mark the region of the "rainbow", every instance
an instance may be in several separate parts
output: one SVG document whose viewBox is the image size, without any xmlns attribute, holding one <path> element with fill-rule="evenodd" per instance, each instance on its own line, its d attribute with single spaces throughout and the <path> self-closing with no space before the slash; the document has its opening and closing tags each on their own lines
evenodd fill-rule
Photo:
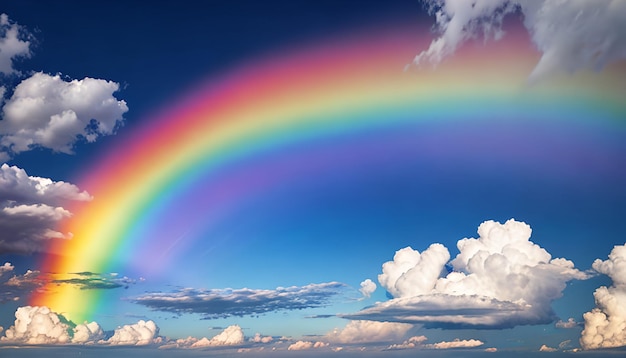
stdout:
<svg viewBox="0 0 626 358">
<path fill-rule="evenodd" d="M 39 269 L 46 272 L 108 272 L 125 269 L 140 272 L 156 272 L 183 251 L 185 246 L 210 235 L 211 224 L 257 196 L 285 182 L 322 176 L 348 163 L 376 170 L 375 149 L 359 143 L 380 134 L 384 145 L 392 147 L 407 129 L 442 123 L 447 125 L 520 116 L 521 112 L 532 120 L 544 120 L 556 108 L 568 108 L 566 117 L 600 110 L 603 116 L 612 119 L 625 112 L 619 97 L 619 83 L 609 74 L 581 74 L 575 78 L 564 78 L 530 87 L 525 80 L 539 57 L 522 31 L 510 31 L 506 41 L 484 45 L 470 45 L 435 69 L 405 68 L 419 48 L 425 48 L 431 37 L 416 38 L 414 30 L 392 29 L 375 36 L 363 33 L 250 62 L 228 73 L 210 78 L 171 105 L 144 120 L 144 125 L 122 134 L 114 149 L 108 150 L 76 183 L 95 197 L 92 202 L 69 207 L 74 216 L 62 224 L 61 231 L 73 233 L 73 240 L 55 243 Z M 76 321 L 89 320 L 97 309 L 100 293 L 65 286 L 46 289 L 31 298 L 31 304 L 48 306 Z M 171 204 L 182 196 L 195 204 L 193 212 L 171 213 Z M 409 159 L 398 150 L 380 160 L 402 161 Z M 173 225 L 158 226 L 168 214 Z M 503 148 L 503 156 L 512 154 Z"/>
</svg>

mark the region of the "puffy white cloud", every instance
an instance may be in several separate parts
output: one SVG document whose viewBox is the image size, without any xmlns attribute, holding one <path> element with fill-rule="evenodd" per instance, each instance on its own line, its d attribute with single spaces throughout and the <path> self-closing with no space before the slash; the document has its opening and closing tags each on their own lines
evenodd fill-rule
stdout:
<svg viewBox="0 0 626 358">
<path fill-rule="evenodd" d="M 421 254 L 409 247 L 397 251 L 393 260 L 383 264 L 382 269 L 383 273 L 378 276 L 380 284 L 384 287 L 395 297 L 404 297 L 413 296 L 430 292 L 441 275 L 445 265 L 451 257 L 446 247 L 440 244 L 433 244 Z"/>
<path fill-rule="evenodd" d="M 90 343 L 94 343 L 98 342 L 104 338 L 104 333 L 100 325 L 96 322 L 92 322 L 88 323 L 87 322 L 77 325 L 74 329 L 74 333 L 72 339 L 72 343 L 77 343 L 81 344 Z"/>
<path fill-rule="evenodd" d="M 490 353 L 496 352 L 498 351 L 496 347 L 490 347 L 488 348 L 487 348 L 483 351 L 487 352 L 491 352 Z"/>
<path fill-rule="evenodd" d="M 304 350 L 322 348 L 328 347 L 329 345 L 328 343 L 322 342 L 319 341 L 314 343 L 310 341 L 301 341 L 301 340 L 291 344 L 287 349 L 291 351 Z"/>
<path fill-rule="evenodd" d="M 19 57 L 28 57 L 31 55 L 30 48 L 30 41 L 27 40 L 29 36 L 23 28 L 9 19 L 8 15 L 3 13 L 4 14 L 0 14 L 0 73 L 11 74 L 16 72 L 13 66 L 13 60 Z"/>
<path fill-rule="evenodd" d="M 5 264 L 1 266 L 0 267 L 0 277 L 9 272 L 11 272 L 14 270 L 14 266 L 9 262 L 5 262 Z"/>
<path fill-rule="evenodd" d="M 112 345 L 129 345 L 140 346 L 153 344 L 158 342 L 158 337 L 159 329 L 155 322 L 151 320 L 147 321 L 141 320 L 134 324 L 121 326 L 115 329 L 113 336 L 108 339 L 104 343 Z"/>
<path fill-rule="evenodd" d="M 364 296 L 362 297 L 367 298 L 371 297 L 371 294 L 376 290 L 377 286 L 371 279 L 367 279 L 362 282 L 361 282 L 359 291 Z"/>
<path fill-rule="evenodd" d="M 69 183 L 35 176 L 29 176 L 23 169 L 3 163 L 0 167 L 0 225 L 3 229 L 0 235 L 0 252 L 30 253 L 44 249 L 46 241 L 50 239 L 71 239 L 71 233 L 57 232 L 56 227 L 59 221 L 71 216 L 71 213 L 62 206 L 69 201 L 87 201 L 93 199 L 88 193 Z"/>
<path fill-rule="evenodd" d="M 125 101 L 116 99 L 113 95 L 119 88 L 119 83 L 87 77 L 81 80 L 64 81 L 59 75 L 53 76 L 39 72 L 22 81 L 15 89 L 12 96 L 6 102 L 3 108 L 3 119 L 0 123 L 0 144 L 6 153 L 15 154 L 40 146 L 72 155 L 75 142 L 80 138 L 93 143 L 100 135 L 110 135 L 122 121 L 122 115 L 129 110 Z"/>
<path fill-rule="evenodd" d="M 10 201 L 28 204 L 34 204 L 39 203 L 56 206 L 69 200 L 80 201 L 88 201 L 93 198 L 86 191 L 82 191 L 76 186 L 70 183 L 59 181 L 54 181 L 48 178 L 44 178 L 35 176 L 29 176 L 24 169 L 14 166 L 10 166 L 5 163 L 0 166 L 0 200 L 5 201 Z"/>
<path fill-rule="evenodd" d="M 540 348 L 539 351 L 542 352 L 553 352 L 557 351 L 557 349 L 552 347 L 546 346 L 548 345 L 543 344 Z"/>
<path fill-rule="evenodd" d="M 413 326 L 409 324 L 390 322 L 384 322 L 360 320 L 355 320 L 350 322 L 342 329 L 335 329 L 324 336 L 325 340 L 336 343 L 358 343 L 381 342 L 396 341 L 404 336 Z"/>
<path fill-rule="evenodd" d="M 225 329 L 220 333 L 209 340 L 205 337 L 191 345 L 191 348 L 209 347 L 222 346 L 228 346 L 239 345 L 244 343 L 244 335 L 242 329 L 237 325 L 231 325 Z"/>
<path fill-rule="evenodd" d="M 443 349 L 466 348 L 472 348 L 480 346 L 484 344 L 482 341 L 474 339 L 464 340 L 456 339 L 452 341 L 444 341 L 432 344 L 428 344 L 423 346 L 424 348 L 429 349 Z"/>
<path fill-rule="evenodd" d="M 555 327 L 557 328 L 568 329 L 574 328 L 578 326 L 579 326 L 579 324 L 575 319 L 570 317 L 568 320 L 569 321 L 564 321 L 560 320 L 555 323 Z"/>
<path fill-rule="evenodd" d="M 589 275 L 576 269 L 571 261 L 559 258 L 553 259 L 547 251 L 530 241 L 531 229 L 527 224 L 512 219 L 503 224 L 488 220 L 478 227 L 479 237 L 459 240 L 457 244 L 460 253 L 449 263 L 450 273 L 447 268 L 448 251 L 443 245 L 434 244 L 422 253 L 409 248 L 399 250 L 392 261 L 385 263 L 378 281 L 394 296 L 392 300 L 380 303 L 356 313 L 341 316 L 346 318 L 413 323 L 422 323 L 429 327 L 463 328 L 468 327 L 486 328 L 511 327 L 523 324 L 546 324 L 556 319 L 550 303 L 560 297 L 567 281 L 574 279 L 585 279 Z"/>
<path fill-rule="evenodd" d="M 178 314 L 187 313 L 196 313 L 204 315 L 208 319 L 259 314 L 281 310 L 295 310 L 325 306 L 332 297 L 337 295 L 345 288 L 344 284 L 336 282 L 313 284 L 302 286 L 280 287 L 272 290 L 243 288 L 239 289 L 193 289 L 189 288 L 167 293 L 159 292 L 149 293 L 130 299 L 131 301 L 148 307 L 154 310 L 173 312 Z"/>
<path fill-rule="evenodd" d="M 394 344 L 390 345 L 387 349 L 389 350 L 393 350 L 410 349 L 421 347 L 423 344 L 427 339 L 428 338 L 422 335 L 420 336 L 415 336 L 411 337 L 407 340 L 400 344 Z"/>
<path fill-rule="evenodd" d="M 596 307 L 591 311 L 584 314 L 584 329 L 581 334 L 580 341 L 582 349 L 594 349 L 626 346 L 626 245 L 614 246 L 606 261 L 596 259 L 592 266 L 594 270 L 610 277 L 613 283 L 610 287 L 600 286 L 594 293 Z"/>
<path fill-rule="evenodd" d="M 0 338 L 4 342 L 34 345 L 51 344 L 66 344 L 70 342 L 72 329 L 68 322 L 64 317 L 53 312 L 48 307 L 36 307 L 26 306 L 17 308 L 15 315 L 16 319 L 13 326 L 6 330 L 4 337 Z"/>
<path fill-rule="evenodd" d="M 626 21 L 626 2 L 619 0 L 597 0 L 593 1 L 581 0 L 560 1 L 538 0 L 479 0 L 467 1 L 445 0 L 424 0 L 430 7 L 436 18 L 436 26 L 441 35 L 430 44 L 429 48 L 416 56 L 414 62 L 418 64 L 425 62 L 438 63 L 445 57 L 453 54 L 460 45 L 469 39 L 480 36 L 497 40 L 505 36 L 501 25 L 506 14 L 519 12 L 523 15 L 524 25 L 530 34 L 533 42 L 542 55 L 531 75 L 531 79 L 536 80 L 550 73 L 561 71 L 575 71 L 583 69 L 599 69 L 611 62 L 626 58 L 626 30 L 623 25 Z"/>
<path fill-rule="evenodd" d="M 253 336 L 255 337 L 250 338 L 250 342 L 259 343 L 269 343 L 273 341 L 273 337 L 271 336 L 263 336 L 259 333 L 257 333 Z"/>
</svg>

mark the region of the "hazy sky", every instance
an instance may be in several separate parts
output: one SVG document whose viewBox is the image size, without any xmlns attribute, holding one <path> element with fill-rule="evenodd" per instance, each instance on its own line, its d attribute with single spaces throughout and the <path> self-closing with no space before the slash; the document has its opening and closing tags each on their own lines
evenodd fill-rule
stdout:
<svg viewBox="0 0 626 358">
<path fill-rule="evenodd" d="M 0 22 L 0 160 L 0 310 L 0 346 L 63 345 L 50 353 L 92 345 L 94 357 L 115 345 L 138 345 L 164 349 L 209 349 L 215 354 L 262 352 L 279 355 L 294 351 L 392 356 L 427 350 L 443 355 L 460 350 L 468 354 L 585 350 L 590 354 L 618 352 L 626 343 L 626 250 L 624 237 L 626 206 L 626 84 L 626 3 L 621 1 L 424 1 L 358 2 L 340 1 L 130 2 L 24 1 L 2 4 Z"/>
</svg>

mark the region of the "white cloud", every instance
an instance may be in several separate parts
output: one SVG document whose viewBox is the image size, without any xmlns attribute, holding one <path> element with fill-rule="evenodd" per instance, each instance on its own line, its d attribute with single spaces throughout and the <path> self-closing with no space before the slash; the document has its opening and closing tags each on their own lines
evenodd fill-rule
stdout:
<svg viewBox="0 0 626 358">
<path fill-rule="evenodd" d="M 384 322 L 360 320 L 355 320 L 350 322 L 342 329 L 335 329 L 324 336 L 324 339 L 336 343 L 358 343 L 381 342 L 396 341 L 404 336 L 413 326 L 409 324 L 390 322 Z"/>
<path fill-rule="evenodd" d="M 530 34 L 533 42 L 542 55 L 531 75 L 531 80 L 537 80 L 551 73 L 587 69 L 600 69 L 609 63 L 626 58 L 626 30 L 623 25 L 626 21 L 626 2 L 619 0 L 581 0 L 559 1 L 537 0 L 481 0 L 467 1 L 445 0 L 424 0 L 436 17 L 436 27 L 441 33 L 440 37 L 432 41 L 428 49 L 416 56 L 414 62 L 418 64 L 425 62 L 438 63 L 445 57 L 453 54 L 462 43 L 477 36 L 499 39 L 505 36 L 501 27 L 504 17 L 508 14 L 519 12 L 523 15 L 524 25 Z"/>
<path fill-rule="evenodd" d="M 560 320 L 555 323 L 555 327 L 557 328 L 568 329 L 575 328 L 579 326 L 578 322 L 573 318 L 569 317 L 568 321 L 564 321 Z"/>
<path fill-rule="evenodd" d="M 71 233 L 56 231 L 57 224 L 62 220 L 71 216 L 70 212 L 62 206 L 71 201 L 87 201 L 93 199 L 86 191 L 82 191 L 75 185 L 68 183 L 35 176 L 29 176 L 23 169 L 3 163 L 0 167 L 0 225 L 3 229 L 0 235 L 0 252 L 29 253 L 42 250 L 49 239 L 71 239 Z"/>
<path fill-rule="evenodd" d="M 388 347 L 387 350 L 397 350 L 410 349 L 422 347 L 424 342 L 428 339 L 426 337 L 422 335 L 420 336 L 415 336 L 411 337 L 407 340 L 400 344 L 393 344 Z"/>
<path fill-rule="evenodd" d="M 220 333 L 209 340 L 208 338 L 203 338 L 197 342 L 191 345 L 191 348 L 209 347 L 222 346 L 228 346 L 239 345 L 244 343 L 244 335 L 242 329 L 237 325 L 231 325 L 225 329 Z"/>
<path fill-rule="evenodd" d="M 427 344 L 422 347 L 429 349 L 444 349 L 467 348 L 472 348 L 480 346 L 484 344 L 482 341 L 474 339 L 464 340 L 456 339 L 452 341 L 444 341 L 432 344 Z"/>
<path fill-rule="evenodd" d="M 289 346 L 288 349 L 290 351 L 304 350 L 313 349 L 324 348 L 329 346 L 329 344 L 324 342 L 320 342 L 320 341 L 314 343 L 310 341 L 297 341 Z"/>
<path fill-rule="evenodd" d="M 362 297 L 367 298 L 371 297 L 371 294 L 376 290 L 377 286 L 371 279 L 367 279 L 362 282 L 361 282 L 359 291 L 364 296 Z"/>
<path fill-rule="evenodd" d="M 84 344 L 89 343 L 94 343 L 98 342 L 104 338 L 104 333 L 100 325 L 96 322 L 86 323 L 81 324 L 77 325 L 74 329 L 74 334 L 72 338 L 72 343 Z"/>
<path fill-rule="evenodd" d="M 594 349 L 626 346 L 626 245 L 614 246 L 606 261 L 596 259 L 592 266 L 594 270 L 610 277 L 613 282 L 611 287 L 600 286 L 594 293 L 596 307 L 591 311 L 584 314 L 584 329 L 581 334 L 580 342 L 582 349 Z"/>
<path fill-rule="evenodd" d="M 556 319 L 550 303 L 561 296 L 567 281 L 574 279 L 586 279 L 588 275 L 575 269 L 572 262 L 561 258 L 552 259 L 547 251 L 530 241 L 531 229 L 527 224 L 512 219 L 503 224 L 488 220 L 478 227 L 479 237 L 459 240 L 457 246 L 460 252 L 449 264 L 452 272 L 447 269 L 448 250 L 442 245 L 434 244 L 422 253 L 409 248 L 399 250 L 392 261 L 383 264 L 383 272 L 379 277 L 380 283 L 394 296 L 392 300 L 380 303 L 353 314 L 341 315 L 346 318 L 413 323 L 422 323 L 429 327 L 465 328 L 469 327 L 496 328 L 511 327 L 524 324 L 546 324 Z"/>
<path fill-rule="evenodd" d="M 6 153 L 15 154 L 29 150 L 39 146 L 58 152 L 72 154 L 74 144 L 81 138 L 93 143 L 99 136 L 113 134 L 114 130 L 122 121 L 122 115 L 129 110 L 125 101 L 116 99 L 113 95 L 120 87 L 115 82 L 87 77 L 81 80 L 64 81 L 59 75 L 53 76 L 39 72 L 22 81 L 15 89 L 13 94 L 3 107 L 3 119 L 0 123 L 0 144 Z"/>
<path fill-rule="evenodd" d="M 14 266 L 9 262 L 5 262 L 5 264 L 1 266 L 0 267 L 0 277 L 4 275 L 6 273 L 11 272 L 14 270 Z"/>
<path fill-rule="evenodd" d="M 557 351 L 557 349 L 552 347 L 546 346 L 548 345 L 543 344 L 540 348 L 539 351 L 542 352 L 553 352 Z"/>
<path fill-rule="evenodd" d="M 483 351 L 487 352 L 491 352 L 490 353 L 496 352 L 498 351 L 496 347 L 490 347 L 488 348 L 487 348 Z"/>
<path fill-rule="evenodd" d="M 36 307 L 27 306 L 16 309 L 15 315 L 16 319 L 14 325 L 7 329 L 4 336 L 0 340 L 9 343 L 15 343 L 32 345 L 53 344 L 65 344 L 70 343 L 71 339 L 70 333 L 72 329 L 64 317 L 52 312 L 48 307 Z"/>
<path fill-rule="evenodd" d="M 155 322 L 151 320 L 147 321 L 141 320 L 136 323 L 137 324 L 125 325 L 117 328 L 114 332 L 113 336 L 104 342 L 100 342 L 112 345 L 129 345 L 138 346 L 149 345 L 154 343 L 158 343 L 159 339 L 158 338 L 159 329 Z"/>
<path fill-rule="evenodd" d="M 31 55 L 30 46 L 30 41 L 27 40 L 28 35 L 23 28 L 16 23 L 12 22 L 5 13 L 0 14 L 0 73 L 11 74 L 16 72 L 13 66 L 13 60 L 19 57 L 28 57 Z"/>
<path fill-rule="evenodd" d="M 254 337 L 250 338 L 250 342 L 259 343 L 269 343 L 273 341 L 273 337 L 271 336 L 263 336 L 259 333 L 256 333 Z"/>
</svg>

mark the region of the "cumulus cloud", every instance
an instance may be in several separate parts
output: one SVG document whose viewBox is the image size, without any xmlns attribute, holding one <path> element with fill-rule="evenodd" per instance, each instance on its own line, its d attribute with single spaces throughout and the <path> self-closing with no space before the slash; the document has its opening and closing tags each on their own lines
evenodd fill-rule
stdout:
<svg viewBox="0 0 626 358">
<path fill-rule="evenodd" d="M 71 201 L 87 201 L 93 199 L 88 193 L 69 183 L 35 176 L 29 176 L 24 169 L 4 163 L 0 167 L 0 225 L 3 229 L 0 235 L 0 253 L 29 253 L 44 249 L 48 240 L 53 239 L 71 239 L 71 233 L 57 231 L 56 226 L 62 220 L 72 215 L 63 205 Z"/>
<path fill-rule="evenodd" d="M 271 336 L 263 336 L 259 333 L 257 333 L 248 341 L 255 343 L 269 343 L 273 341 L 273 337 Z"/>
<path fill-rule="evenodd" d="M 328 304 L 333 296 L 337 295 L 345 288 L 344 284 L 336 282 L 305 285 L 301 286 L 279 287 L 273 290 L 255 289 L 244 288 L 240 289 L 195 289 L 189 288 L 167 293 L 157 292 L 149 293 L 130 299 L 130 301 L 148 307 L 153 310 L 172 312 L 179 314 L 188 313 L 198 313 L 209 319 L 221 318 L 233 316 L 247 316 L 282 310 L 297 310 L 324 306 Z"/>
<path fill-rule="evenodd" d="M 411 349 L 415 348 L 422 347 L 424 342 L 427 340 L 427 337 L 421 335 L 419 336 L 415 336 L 411 337 L 407 340 L 400 344 L 393 344 L 388 347 L 387 350 L 396 350 Z"/>
<path fill-rule="evenodd" d="M 481 0 L 465 1 L 443 0 L 424 0 L 436 18 L 436 28 L 440 34 L 428 48 L 415 57 L 414 62 L 418 64 L 426 62 L 437 64 L 444 58 L 454 53 L 461 44 L 469 39 L 482 36 L 488 39 L 500 39 L 505 35 L 501 25 L 506 15 L 516 13 L 523 15 L 524 25 L 528 31 L 536 48 L 542 53 L 541 58 L 530 76 L 531 80 L 537 80 L 551 73 L 565 71 L 571 72 L 584 69 L 600 69 L 609 63 L 626 58 L 626 31 L 623 26 L 626 21 L 626 2 L 619 0 L 602 0 L 590 1 L 582 0 L 560 1 L 538 0 Z"/>
<path fill-rule="evenodd" d="M 155 322 L 151 320 L 147 321 L 141 320 L 134 324 L 121 326 L 115 329 L 113 336 L 104 342 L 103 343 L 114 345 L 127 345 L 140 346 L 149 345 L 155 343 L 159 343 L 159 336 L 158 338 L 159 329 Z"/>
<path fill-rule="evenodd" d="M 192 344 L 190 348 L 216 347 L 227 346 L 234 346 L 238 345 L 243 344 L 244 341 L 243 332 L 238 325 L 234 325 L 227 327 L 221 333 L 210 339 L 208 339 L 205 337 Z"/>
<path fill-rule="evenodd" d="M 594 293 L 596 307 L 591 311 L 584 314 L 584 329 L 581 334 L 580 342 L 582 349 L 594 349 L 626 346 L 626 244 L 614 247 L 606 260 L 596 259 L 592 266 L 594 270 L 610 277 L 613 283 L 610 287 L 600 286 Z"/>
<path fill-rule="evenodd" d="M 579 326 L 579 324 L 575 319 L 570 317 L 567 321 L 564 321 L 560 320 L 555 323 L 555 327 L 557 328 L 568 329 L 575 328 Z"/>
<path fill-rule="evenodd" d="M 8 74 L 12 74 L 16 72 L 13 66 L 13 61 L 20 57 L 27 57 L 31 56 L 29 36 L 25 29 L 9 19 L 8 15 L 3 13 L 4 14 L 0 14 L 0 73 Z"/>
<path fill-rule="evenodd" d="M 362 297 L 367 298 L 371 297 L 371 294 L 375 291 L 377 287 L 375 283 L 370 279 L 367 279 L 362 282 L 361 282 L 359 291 L 364 296 Z"/>
<path fill-rule="evenodd" d="M 302 341 L 300 340 L 290 345 L 288 348 L 289 351 L 293 351 L 304 350 L 322 348 L 328 347 L 329 345 L 328 343 L 322 342 L 319 341 L 314 343 L 310 341 Z"/>
<path fill-rule="evenodd" d="M 491 347 L 487 348 L 483 351 L 491 353 L 496 352 L 498 351 L 496 347 Z"/>
<path fill-rule="evenodd" d="M 43 277 L 39 271 L 28 270 L 22 275 L 15 274 L 9 278 L 8 275 L 0 275 L 0 303 L 11 301 L 16 301 L 25 296 L 27 296 L 35 290 L 41 288 L 45 283 L 50 282 Z"/>
<path fill-rule="evenodd" d="M 456 339 L 452 341 L 444 341 L 432 344 L 427 344 L 422 347 L 429 349 L 444 349 L 467 348 L 473 348 L 481 346 L 485 343 L 481 341 L 474 339 L 464 340 Z"/>
<path fill-rule="evenodd" d="M 12 96 L 6 102 L 3 108 L 3 119 L 0 123 L 0 145 L 5 153 L 14 154 L 30 150 L 36 147 L 48 148 L 56 152 L 73 154 L 73 146 L 80 138 L 93 143 L 99 136 L 113 134 L 116 127 L 122 123 L 122 115 L 129 110 L 125 101 L 116 99 L 112 94 L 119 90 L 119 83 L 87 77 L 81 80 L 64 81 L 59 75 L 53 76 L 39 72 L 22 81 L 15 89 Z"/>
<path fill-rule="evenodd" d="M 539 351 L 542 352 L 553 352 L 557 351 L 557 349 L 552 347 L 546 346 L 548 345 L 543 344 L 540 348 Z"/>
<path fill-rule="evenodd" d="M 342 329 L 335 329 L 324 336 L 325 340 L 335 343 L 346 343 L 344 344 L 358 343 L 381 342 L 396 341 L 404 337 L 413 326 L 409 324 L 390 322 L 384 322 L 360 320 L 355 320 L 350 322 Z"/>
<path fill-rule="evenodd" d="M 26 306 L 17 308 L 15 315 L 16 319 L 14 325 L 7 329 L 4 337 L 0 338 L 2 342 L 33 345 L 52 344 L 65 344 L 70 343 L 72 329 L 67 320 L 61 315 L 56 314 L 46 307 L 36 307 Z"/>
<path fill-rule="evenodd" d="M 394 298 L 352 314 L 340 315 L 346 318 L 424 324 L 428 327 L 467 328 L 503 328 L 526 324 L 546 324 L 554 321 L 556 317 L 551 307 L 551 302 L 560 297 L 568 281 L 574 279 L 586 279 L 589 275 L 576 269 L 571 261 L 560 258 L 553 259 L 547 251 L 530 241 L 531 229 L 527 224 L 512 219 L 503 224 L 488 220 L 478 227 L 479 238 L 466 238 L 458 241 L 459 254 L 450 263 L 448 250 L 442 244 L 434 244 L 421 253 L 408 247 L 395 252 L 394 260 L 384 264 L 379 280 Z"/>
<path fill-rule="evenodd" d="M 77 325 L 74 329 L 74 334 L 72 339 L 72 343 L 84 344 L 89 343 L 95 343 L 101 341 L 104 337 L 104 332 L 101 327 L 97 322 L 86 323 L 81 324 Z"/>
</svg>

